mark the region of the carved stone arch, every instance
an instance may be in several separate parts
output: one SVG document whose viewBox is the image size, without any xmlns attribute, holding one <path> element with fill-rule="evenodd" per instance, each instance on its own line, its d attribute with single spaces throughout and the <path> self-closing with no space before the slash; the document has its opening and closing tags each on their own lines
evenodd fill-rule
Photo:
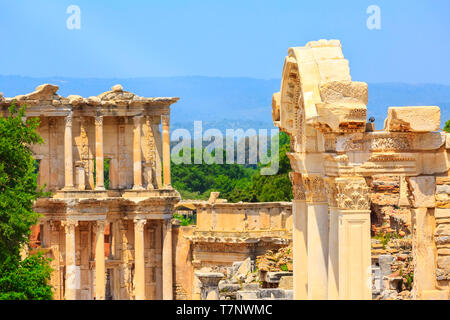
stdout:
<svg viewBox="0 0 450 320">
<path fill-rule="evenodd" d="M 293 145 L 295 151 L 303 151 L 304 143 L 305 116 L 302 90 L 301 83 L 301 78 L 296 58 L 290 54 L 285 60 L 283 70 L 280 94 L 279 98 L 280 108 L 280 123 L 285 132 L 289 134 L 291 138 L 291 145 Z"/>
</svg>

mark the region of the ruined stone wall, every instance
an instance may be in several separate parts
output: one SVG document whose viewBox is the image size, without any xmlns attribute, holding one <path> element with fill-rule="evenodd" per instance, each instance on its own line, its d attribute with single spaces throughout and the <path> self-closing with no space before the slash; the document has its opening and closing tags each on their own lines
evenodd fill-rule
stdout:
<svg viewBox="0 0 450 320">
<path fill-rule="evenodd" d="M 192 248 L 191 243 L 187 238 L 187 236 L 191 235 L 195 228 L 191 226 L 184 227 L 186 226 L 173 225 L 173 234 L 172 239 L 173 239 L 174 283 L 174 299 L 179 300 L 188 300 L 192 299 L 193 276 L 194 269 L 192 263 Z"/>
<path fill-rule="evenodd" d="M 104 139 L 104 159 L 110 159 L 110 189 L 131 189 L 133 185 L 133 171 L 128 169 L 133 167 L 133 134 L 134 122 L 125 117 L 105 117 L 103 121 Z M 41 122 L 37 131 L 43 138 L 45 142 L 41 145 L 33 145 L 33 151 L 40 167 L 38 180 L 41 185 L 47 184 L 49 190 L 54 191 L 64 187 L 64 119 L 60 117 L 41 117 Z M 85 174 L 86 191 L 95 189 L 94 180 L 95 142 L 95 129 L 94 118 L 85 117 L 73 119 L 73 160 L 77 168 L 82 166 Z M 144 168 L 144 184 L 148 185 L 146 170 L 152 170 L 152 183 L 156 186 L 161 187 L 161 141 L 157 117 L 145 117 L 142 121 L 141 144 Z M 80 184 L 79 177 L 74 169 L 74 181 L 76 186 Z"/>
<path fill-rule="evenodd" d="M 182 266 L 181 272 L 186 272 L 186 276 L 180 274 L 178 269 L 176 273 L 177 284 L 175 289 L 183 296 L 190 292 L 192 299 L 200 299 L 200 280 L 195 276 L 195 272 L 220 272 L 226 274 L 234 262 L 246 260 L 248 258 L 255 260 L 257 256 L 264 254 L 269 250 L 277 250 L 288 245 L 292 240 L 292 204 L 288 202 L 262 203 L 226 203 L 217 199 L 207 202 L 192 202 L 197 212 L 197 225 L 190 229 L 181 229 L 185 239 L 189 241 L 189 245 L 178 236 L 176 254 L 177 263 L 183 263 L 189 253 L 191 261 L 192 273 L 185 271 L 186 266 Z M 191 289 L 179 287 L 186 285 L 190 281 Z"/>
</svg>

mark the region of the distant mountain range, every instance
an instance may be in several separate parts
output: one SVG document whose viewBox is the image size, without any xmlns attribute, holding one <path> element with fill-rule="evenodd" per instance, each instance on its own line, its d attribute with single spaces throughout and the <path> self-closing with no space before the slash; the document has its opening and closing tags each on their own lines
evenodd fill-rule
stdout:
<svg viewBox="0 0 450 320">
<path fill-rule="evenodd" d="M 59 94 L 65 96 L 76 94 L 86 97 L 96 95 L 109 90 L 114 84 L 122 84 L 125 90 L 147 97 L 166 96 L 181 97 L 180 101 L 173 106 L 171 120 L 172 129 L 177 128 L 185 128 L 192 132 L 194 120 L 203 120 L 203 130 L 210 128 L 217 128 L 225 134 L 225 129 L 241 128 L 245 130 L 249 128 L 273 128 L 271 117 L 271 109 L 272 93 L 279 91 L 280 79 L 267 80 L 248 78 L 228 78 L 195 76 L 189 77 L 158 77 L 119 79 L 81 78 L 67 78 L 63 77 L 37 78 L 14 76 L 0 76 L 0 90 L 6 97 L 10 97 L 31 92 L 39 85 L 43 83 L 55 84 L 60 86 Z M 438 105 L 441 109 L 441 128 L 450 117 L 450 86 L 444 85 L 430 84 L 378 83 L 369 85 L 369 95 L 368 116 L 376 117 L 376 129 L 382 129 L 388 106 Z"/>
</svg>

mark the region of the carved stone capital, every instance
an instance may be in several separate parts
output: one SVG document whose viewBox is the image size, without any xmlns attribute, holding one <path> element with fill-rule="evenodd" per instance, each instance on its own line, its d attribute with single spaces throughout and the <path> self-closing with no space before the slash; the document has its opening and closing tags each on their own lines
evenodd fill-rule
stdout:
<svg viewBox="0 0 450 320">
<path fill-rule="evenodd" d="M 143 232 L 144 228 L 145 225 L 147 221 L 143 219 L 134 219 L 135 229 L 136 230 L 139 232 Z"/>
<path fill-rule="evenodd" d="M 335 182 L 335 178 L 325 178 L 324 180 L 325 184 L 325 188 L 329 206 L 335 208 L 338 206 L 337 201 L 337 193 L 338 195 L 337 187 Z"/>
<path fill-rule="evenodd" d="M 293 190 L 293 194 L 294 200 L 306 200 L 305 189 L 305 188 L 301 174 L 296 172 L 289 172 L 289 177 L 291 181 Z"/>
<path fill-rule="evenodd" d="M 71 111 L 65 118 L 65 126 L 68 127 L 72 127 L 73 119 L 73 114 Z"/>
<path fill-rule="evenodd" d="M 103 126 L 103 116 L 96 116 L 95 119 L 95 126 Z"/>
<path fill-rule="evenodd" d="M 327 202 L 327 196 L 325 190 L 325 186 L 323 177 L 319 175 L 304 175 L 303 177 L 303 181 L 305 188 L 306 200 L 309 202 Z"/>
<path fill-rule="evenodd" d="M 75 231 L 75 229 L 78 225 L 79 224 L 78 221 L 74 220 L 63 220 L 65 221 L 61 221 L 61 225 L 65 228 L 65 233 L 73 234 Z"/>
<path fill-rule="evenodd" d="M 168 127 L 169 127 L 170 123 L 170 115 L 168 114 L 164 114 L 162 115 L 161 116 L 162 121 L 163 125 L 163 126 Z"/>
<path fill-rule="evenodd" d="M 97 220 L 95 224 L 96 228 L 96 232 L 99 233 L 104 233 L 105 228 L 106 224 L 106 221 L 104 220 Z"/>
<path fill-rule="evenodd" d="M 370 197 L 369 188 L 363 178 L 350 179 L 342 178 L 336 179 L 337 197 L 337 207 L 342 210 L 370 210 Z"/>
</svg>

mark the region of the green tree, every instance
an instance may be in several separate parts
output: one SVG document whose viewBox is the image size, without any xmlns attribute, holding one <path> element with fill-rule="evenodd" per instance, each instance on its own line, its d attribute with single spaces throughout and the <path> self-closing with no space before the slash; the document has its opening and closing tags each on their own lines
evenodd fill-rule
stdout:
<svg viewBox="0 0 450 320">
<path fill-rule="evenodd" d="M 49 261 L 40 254 L 30 256 L 21 262 L 20 249 L 29 244 L 30 228 L 37 223 L 39 215 L 33 211 L 33 203 L 37 198 L 47 196 L 42 187 L 38 187 L 35 163 L 30 146 L 44 142 L 36 131 L 40 121 L 35 118 L 29 118 L 25 121 L 22 120 L 25 115 L 25 107 L 18 108 L 13 104 L 9 107 L 10 115 L 5 118 L 0 118 L 0 298 L 7 299 L 51 299 L 51 288 L 47 283 L 50 277 Z"/>
<path fill-rule="evenodd" d="M 444 130 L 445 131 L 449 133 L 450 133 L 450 120 L 449 120 L 445 123 Z"/>
</svg>

